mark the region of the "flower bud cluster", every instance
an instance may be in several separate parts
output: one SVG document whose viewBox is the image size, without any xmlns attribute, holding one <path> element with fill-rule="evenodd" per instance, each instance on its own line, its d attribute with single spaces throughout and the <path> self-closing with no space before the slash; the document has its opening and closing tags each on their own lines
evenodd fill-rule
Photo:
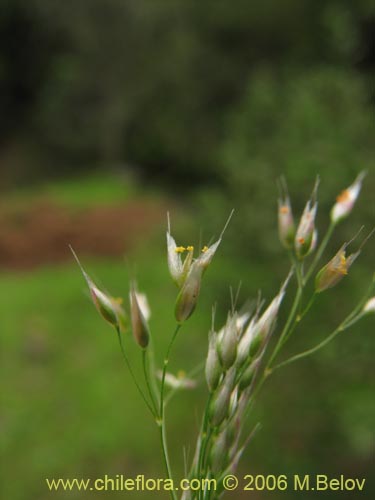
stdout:
<svg viewBox="0 0 375 500">
<path fill-rule="evenodd" d="M 277 295 L 262 313 L 257 309 L 252 316 L 248 311 L 243 313 L 229 312 L 225 325 L 216 333 L 213 326 L 209 334 L 209 346 L 205 368 L 206 380 L 211 394 L 208 414 L 210 426 L 213 432 L 213 436 L 208 454 L 208 462 L 211 472 L 215 477 L 221 471 L 233 468 L 241 453 L 240 439 L 245 412 L 248 406 L 252 391 L 252 383 L 263 358 L 267 344 L 273 331 L 290 276 L 288 277 Z"/>
<path fill-rule="evenodd" d="M 315 250 L 317 245 L 318 235 L 315 225 L 318 204 L 317 199 L 318 179 L 316 182 L 311 196 L 306 204 L 298 225 L 296 230 L 290 200 L 285 180 L 280 183 L 282 194 L 278 201 L 278 224 L 279 238 L 282 245 L 288 249 L 294 249 L 296 257 L 300 260 L 304 259 Z M 331 224 L 335 225 L 350 214 L 359 195 L 362 185 L 365 172 L 361 172 L 350 187 L 341 192 L 330 212 Z"/>
</svg>

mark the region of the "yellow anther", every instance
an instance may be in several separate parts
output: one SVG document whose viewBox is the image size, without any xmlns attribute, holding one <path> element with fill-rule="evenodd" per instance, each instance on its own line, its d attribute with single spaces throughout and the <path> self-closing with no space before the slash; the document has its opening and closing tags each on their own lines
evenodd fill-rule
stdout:
<svg viewBox="0 0 375 500">
<path fill-rule="evenodd" d="M 340 256 L 340 264 L 337 269 L 338 271 L 339 272 L 344 275 L 348 274 L 347 267 L 346 257 L 344 251 Z"/>
<path fill-rule="evenodd" d="M 186 372 L 183 370 L 179 370 L 177 374 L 177 378 L 180 380 L 185 378 L 186 376 Z"/>
<path fill-rule="evenodd" d="M 187 251 L 192 252 L 194 251 L 194 246 L 189 246 L 185 249 L 187 249 Z"/>
<path fill-rule="evenodd" d="M 123 298 L 119 297 L 111 299 L 117 304 L 120 305 L 124 304 L 123 303 Z"/>
<path fill-rule="evenodd" d="M 207 252 L 208 248 L 209 247 L 205 245 L 202 249 L 203 254 L 204 253 Z"/>
<path fill-rule="evenodd" d="M 176 247 L 175 250 L 176 253 L 182 253 L 186 251 L 186 248 L 182 246 L 178 246 L 180 247 Z"/>
</svg>

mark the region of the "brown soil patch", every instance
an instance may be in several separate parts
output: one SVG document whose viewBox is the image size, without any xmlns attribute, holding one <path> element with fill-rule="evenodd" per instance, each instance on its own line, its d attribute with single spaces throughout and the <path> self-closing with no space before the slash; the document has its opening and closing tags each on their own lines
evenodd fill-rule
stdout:
<svg viewBox="0 0 375 500">
<path fill-rule="evenodd" d="M 166 211 L 162 206 L 152 202 L 130 202 L 126 204 L 107 206 L 99 206 L 77 211 L 59 205 L 49 200 L 40 200 L 27 209 L 23 207 L 13 208 L 0 207 L 0 268 L 17 269 L 31 269 L 37 266 L 65 261 L 72 258 L 67 246 L 70 244 L 81 254 L 100 256 L 111 256 L 120 257 L 163 221 Z"/>
</svg>

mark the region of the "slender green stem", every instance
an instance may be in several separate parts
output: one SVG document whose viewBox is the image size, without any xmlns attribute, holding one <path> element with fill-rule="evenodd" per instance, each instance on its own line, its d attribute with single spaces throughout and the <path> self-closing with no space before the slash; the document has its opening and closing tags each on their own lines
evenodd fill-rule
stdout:
<svg viewBox="0 0 375 500">
<path fill-rule="evenodd" d="M 361 313 L 357 316 L 353 318 L 352 312 L 348 317 L 344 319 L 336 329 L 321 342 L 312 348 L 309 349 L 293 356 L 275 366 L 272 370 L 272 374 L 276 370 L 282 367 L 304 358 L 315 353 L 325 346 L 330 342 L 340 333 L 344 331 L 356 322 L 362 317 Z"/>
<path fill-rule="evenodd" d="M 159 389 L 156 378 L 155 360 L 154 357 L 153 340 L 151 336 L 150 340 L 150 344 L 147 351 L 148 351 L 148 357 L 147 361 L 148 361 L 149 372 L 151 375 L 150 379 L 151 383 L 151 388 L 155 397 L 157 401 L 157 409 L 159 406 Z"/>
<path fill-rule="evenodd" d="M 296 317 L 296 321 L 297 323 L 300 322 L 310 309 L 315 301 L 317 294 L 318 293 L 314 292 L 313 293 L 307 305 L 303 311 Z"/>
<path fill-rule="evenodd" d="M 284 340 L 288 332 L 288 331 L 296 317 L 297 311 L 301 300 L 302 294 L 302 286 L 298 285 L 294 301 L 289 315 L 279 339 L 266 367 L 265 371 L 267 371 L 270 366 L 278 354 L 280 350 L 284 343 Z"/>
<path fill-rule="evenodd" d="M 133 371 L 123 345 L 121 333 L 119 329 L 120 328 L 116 328 L 117 333 L 120 346 L 122 354 L 129 371 L 135 385 L 136 386 L 139 393 L 146 405 L 154 417 L 156 417 L 156 414 L 147 399 L 142 389 L 138 383 L 135 375 Z"/>
<path fill-rule="evenodd" d="M 166 373 L 169 362 L 169 358 L 172 347 L 176 338 L 181 327 L 181 324 L 177 324 L 174 332 L 170 342 L 167 349 L 166 355 L 164 359 L 162 374 L 160 394 L 160 399 L 159 416 L 161 420 L 163 418 L 164 410 L 164 399 L 165 381 Z"/>
<path fill-rule="evenodd" d="M 307 283 L 314 271 L 323 253 L 326 248 L 329 241 L 333 233 L 335 227 L 335 223 L 331 222 L 323 239 L 317 251 L 308 271 L 304 279 L 304 283 Z"/>
<path fill-rule="evenodd" d="M 313 354 L 322 348 L 326 345 L 339 333 L 345 329 L 340 326 L 335 330 L 319 344 L 312 348 L 295 355 L 272 368 L 272 373 L 277 370 L 284 366 L 286 366 L 298 360 Z"/>
<path fill-rule="evenodd" d="M 285 335 L 283 341 L 281 342 L 280 349 L 287 341 L 293 333 L 298 324 L 303 318 L 305 316 L 312 306 L 316 298 L 317 294 L 314 292 L 308 304 L 303 311 L 296 316 L 294 322 L 291 326 L 289 330 Z"/>
<path fill-rule="evenodd" d="M 158 423 L 160 431 L 160 437 L 163 455 L 167 476 L 168 479 L 172 479 L 172 476 L 167 444 L 165 424 L 164 411 L 165 407 L 164 400 L 165 378 L 171 350 L 178 333 L 181 327 L 181 324 L 177 324 L 177 325 L 167 349 L 166 355 L 164 361 L 162 375 L 160 394 L 160 403 Z M 172 500 L 177 500 L 175 491 L 171 490 L 170 493 Z"/>
<path fill-rule="evenodd" d="M 155 414 L 157 415 L 158 411 L 158 404 L 154 393 L 153 390 L 150 379 L 150 373 L 148 359 L 148 349 L 143 349 L 142 352 L 142 363 L 145 381 Z"/>
<path fill-rule="evenodd" d="M 355 315 L 359 313 L 373 292 L 373 291 L 375 287 L 375 274 L 374 277 L 371 281 L 369 286 L 366 292 L 361 299 L 358 304 L 348 316 L 345 321 L 347 322 L 351 320 Z"/>
</svg>

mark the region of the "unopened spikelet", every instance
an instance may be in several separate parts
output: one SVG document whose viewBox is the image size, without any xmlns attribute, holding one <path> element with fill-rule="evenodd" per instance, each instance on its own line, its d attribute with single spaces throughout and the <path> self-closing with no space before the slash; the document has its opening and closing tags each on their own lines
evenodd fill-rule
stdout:
<svg viewBox="0 0 375 500">
<path fill-rule="evenodd" d="M 232 367 L 226 374 L 226 375 L 213 398 L 210 407 L 209 413 L 211 422 L 213 426 L 218 426 L 222 423 L 224 419 L 228 417 L 229 413 L 229 405 L 232 391 L 233 391 L 236 374 L 236 370 Z"/>
<path fill-rule="evenodd" d="M 361 190 L 363 180 L 365 176 L 365 172 L 363 170 L 357 177 L 354 182 L 337 197 L 336 202 L 332 208 L 330 215 L 331 221 L 335 224 L 345 218 L 350 214 L 359 195 Z"/>
<path fill-rule="evenodd" d="M 219 357 L 217 350 L 217 335 L 212 329 L 209 335 L 209 346 L 208 353 L 205 366 L 205 370 L 206 380 L 209 388 L 211 392 L 217 388 L 220 378 L 223 372 L 220 362 Z"/>
<path fill-rule="evenodd" d="M 232 392 L 230 399 L 229 406 L 229 410 L 228 415 L 229 419 L 233 417 L 235 414 L 237 410 L 239 402 L 239 390 L 237 385 Z"/>
<path fill-rule="evenodd" d="M 72 247 L 70 245 L 70 249 L 74 257 L 78 264 L 87 284 L 88 285 L 91 297 L 96 308 L 103 318 L 109 323 L 117 328 L 125 328 L 125 312 L 121 306 L 121 299 L 115 299 L 102 292 L 95 284 L 85 271 Z"/>
<path fill-rule="evenodd" d="M 224 330 L 220 338 L 218 343 L 218 347 L 220 359 L 225 370 L 229 369 L 234 363 L 236 359 L 237 351 L 238 338 L 237 321 L 237 314 L 236 313 L 232 314 L 229 314 L 227 320 Z"/>
<path fill-rule="evenodd" d="M 249 387 L 253 380 L 255 374 L 260 362 L 260 358 L 258 358 L 252 362 L 245 370 L 240 380 L 239 385 L 239 389 L 242 391 L 248 387 Z"/>
<path fill-rule="evenodd" d="M 281 197 L 278 201 L 278 224 L 279 238 L 283 246 L 288 249 L 292 248 L 295 236 L 295 227 L 294 220 L 292 212 L 290 200 L 287 190 L 286 183 L 281 183 L 281 188 L 284 192 Z"/>
<path fill-rule="evenodd" d="M 250 348 L 257 332 L 256 325 L 256 316 L 250 322 L 238 343 L 237 356 L 236 363 L 240 368 L 248 358 L 250 354 Z"/>
<path fill-rule="evenodd" d="M 148 305 L 146 297 L 142 294 L 138 293 L 134 283 L 132 283 L 130 289 L 129 297 L 130 301 L 130 306 L 132 329 L 134 338 L 140 347 L 145 348 L 148 346 L 150 336 L 149 329 L 147 321 L 148 321 L 150 315 L 150 311 Z"/>
<path fill-rule="evenodd" d="M 210 451 L 209 460 L 209 464 L 212 471 L 215 474 L 219 473 L 227 465 L 228 461 L 228 456 L 229 442 L 227 428 L 225 428 L 218 432 L 220 433 L 216 436 Z"/>
<path fill-rule="evenodd" d="M 315 233 L 315 220 L 317 209 L 317 204 L 316 197 L 318 185 L 318 179 L 315 184 L 313 192 L 305 207 L 298 226 L 295 238 L 295 249 L 297 257 L 302 260 L 312 251 L 316 242 L 317 233 Z"/>
<path fill-rule="evenodd" d="M 362 311 L 365 314 L 375 313 L 375 296 L 373 297 L 371 297 L 365 304 Z"/>
<path fill-rule="evenodd" d="M 282 301 L 284 297 L 286 288 L 292 275 L 292 271 L 287 277 L 278 294 L 271 302 L 267 308 L 259 318 L 254 326 L 254 331 L 249 350 L 249 356 L 253 357 L 258 353 L 260 348 L 263 343 L 271 333 L 275 324 Z"/>
</svg>

